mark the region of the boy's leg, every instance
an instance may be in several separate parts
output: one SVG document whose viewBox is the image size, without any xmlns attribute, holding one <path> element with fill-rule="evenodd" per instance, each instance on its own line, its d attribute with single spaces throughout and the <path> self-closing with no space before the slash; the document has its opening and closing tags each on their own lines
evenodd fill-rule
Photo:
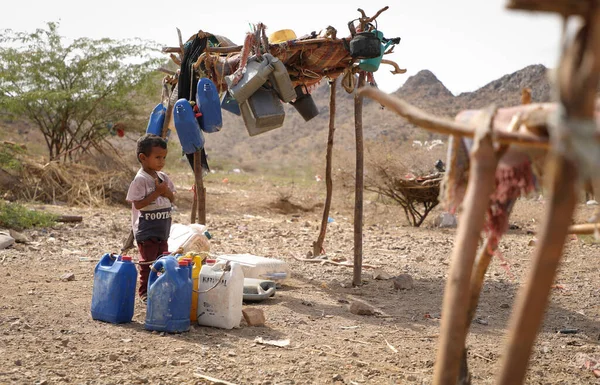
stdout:
<svg viewBox="0 0 600 385">
<path fill-rule="evenodd" d="M 138 292 L 139 296 L 141 297 L 146 296 L 149 273 L 151 264 L 142 262 L 153 262 L 162 254 L 163 250 L 166 252 L 166 241 L 158 241 L 151 239 L 138 243 L 138 249 L 140 253 L 140 263 L 139 267 L 140 275 L 140 286 Z"/>
</svg>

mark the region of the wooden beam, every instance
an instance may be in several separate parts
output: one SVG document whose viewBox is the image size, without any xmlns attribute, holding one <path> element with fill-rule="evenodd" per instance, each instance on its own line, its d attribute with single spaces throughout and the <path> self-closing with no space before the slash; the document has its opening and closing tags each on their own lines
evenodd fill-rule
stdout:
<svg viewBox="0 0 600 385">
<path fill-rule="evenodd" d="M 363 231 L 363 203 L 364 181 L 364 155 L 363 132 L 362 118 L 363 102 L 363 96 L 357 93 L 354 96 L 354 106 L 356 149 L 355 180 L 355 197 L 354 220 L 354 256 L 353 279 L 353 286 L 358 286 L 362 284 L 362 261 L 363 257 L 362 253 Z M 358 88 L 364 86 L 366 75 L 364 71 L 359 72 Z"/>
</svg>

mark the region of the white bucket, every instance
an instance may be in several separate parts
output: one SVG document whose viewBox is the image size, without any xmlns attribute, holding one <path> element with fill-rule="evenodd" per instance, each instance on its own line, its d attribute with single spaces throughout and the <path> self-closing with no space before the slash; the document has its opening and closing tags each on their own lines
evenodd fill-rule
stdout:
<svg viewBox="0 0 600 385">
<path fill-rule="evenodd" d="M 196 224 L 185 225 L 183 224 L 172 224 L 168 241 L 168 251 L 173 254 L 179 247 L 183 248 L 183 253 L 192 252 L 200 253 L 201 252 L 210 252 L 210 244 L 207 237 L 203 234 L 207 229 L 206 225 Z"/>
<path fill-rule="evenodd" d="M 199 276 L 197 318 L 198 325 L 210 326 L 227 329 L 231 329 L 239 326 L 242 316 L 242 308 L 244 284 L 244 276 L 242 268 L 238 263 L 229 263 L 230 271 L 225 271 L 227 263 L 223 262 L 218 262 L 213 265 L 203 265 Z"/>
<path fill-rule="evenodd" d="M 224 261 L 236 262 L 240 264 L 243 270 L 245 278 L 257 278 L 275 281 L 277 284 L 281 284 L 291 276 L 291 271 L 287 263 L 279 259 L 262 257 L 250 254 L 227 254 L 217 256 L 217 262 Z"/>
</svg>

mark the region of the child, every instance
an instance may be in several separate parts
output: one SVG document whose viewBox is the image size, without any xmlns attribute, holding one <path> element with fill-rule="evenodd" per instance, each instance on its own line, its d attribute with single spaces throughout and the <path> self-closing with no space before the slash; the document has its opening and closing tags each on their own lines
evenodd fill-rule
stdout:
<svg viewBox="0 0 600 385">
<path fill-rule="evenodd" d="M 169 177 L 160 170 L 164 167 L 167 154 L 167 144 L 165 140 L 158 136 L 151 134 L 146 134 L 137 141 L 137 157 L 142 166 L 129 187 L 126 200 L 132 203 L 132 228 L 140 254 L 140 285 L 138 293 L 142 302 L 146 303 L 148 278 L 151 265 L 143 262 L 152 262 L 164 253 L 168 252 L 167 241 L 169 236 L 171 224 L 171 210 L 174 199 L 175 188 Z"/>
</svg>

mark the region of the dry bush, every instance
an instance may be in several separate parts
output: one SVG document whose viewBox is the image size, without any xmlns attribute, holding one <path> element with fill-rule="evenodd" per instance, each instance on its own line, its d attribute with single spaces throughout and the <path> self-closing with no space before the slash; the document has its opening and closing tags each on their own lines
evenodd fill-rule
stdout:
<svg viewBox="0 0 600 385">
<path fill-rule="evenodd" d="M 46 203 L 61 203 L 71 205 L 98 206 L 111 203 L 126 204 L 125 199 L 128 187 L 135 174 L 133 170 L 121 160 L 118 154 L 105 152 L 86 156 L 77 163 L 63 163 L 55 161 L 43 163 L 38 159 L 22 154 L 17 155 L 20 167 L 10 170 L 2 170 L 14 180 L 18 182 L 4 188 L 3 194 L 7 197 L 19 200 L 30 201 L 38 201 Z"/>
<path fill-rule="evenodd" d="M 401 143 L 365 143 L 365 159 L 364 182 L 365 190 L 377 193 L 380 196 L 388 198 L 402 207 L 409 223 L 415 227 L 419 227 L 433 208 L 437 206 L 442 174 L 436 171 L 434 164 L 439 159 L 444 159 L 446 144 L 429 149 L 427 146 L 413 146 L 412 142 L 405 142 Z M 354 162 L 345 162 L 346 165 L 352 164 L 351 168 L 347 167 L 337 173 L 345 186 L 354 185 Z M 345 155 L 348 160 L 353 154 L 348 153 Z"/>
</svg>

